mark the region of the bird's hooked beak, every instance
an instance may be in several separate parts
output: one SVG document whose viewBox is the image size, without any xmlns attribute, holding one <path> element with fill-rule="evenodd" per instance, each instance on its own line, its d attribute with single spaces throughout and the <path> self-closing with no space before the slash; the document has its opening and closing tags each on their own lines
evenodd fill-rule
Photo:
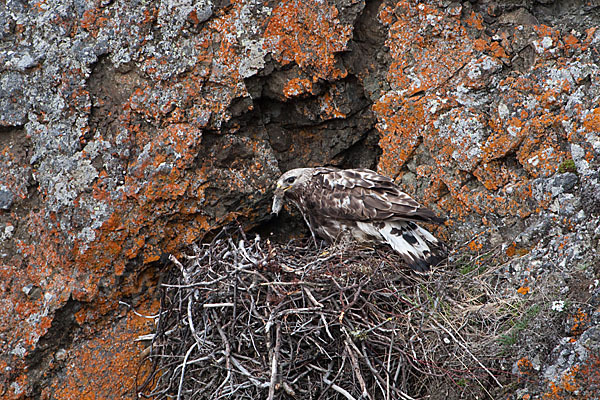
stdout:
<svg viewBox="0 0 600 400">
<path fill-rule="evenodd" d="M 290 184 L 282 184 L 281 182 L 277 182 L 274 193 L 275 195 L 276 196 L 283 197 L 285 192 L 291 188 L 293 186 Z"/>
</svg>

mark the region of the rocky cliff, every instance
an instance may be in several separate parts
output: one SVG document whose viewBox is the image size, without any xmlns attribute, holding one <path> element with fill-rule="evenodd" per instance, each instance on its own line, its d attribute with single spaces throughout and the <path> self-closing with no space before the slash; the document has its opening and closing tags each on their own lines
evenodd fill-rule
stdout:
<svg viewBox="0 0 600 400">
<path fill-rule="evenodd" d="M 450 219 L 438 233 L 454 247 L 453 259 L 499 249 L 505 261 L 497 276 L 512 283 L 524 306 L 515 310 L 515 324 L 505 341 L 517 361 L 508 368 L 514 378 L 513 396 L 523 398 L 599 398 L 600 298 L 600 221 L 600 7 L 586 0 L 494 1 L 293 0 L 275 1 L 184 0 L 138 1 L 87 0 L 26 2 L 13 0 L 0 3 L 0 391 L 2 398 L 132 398 L 142 345 L 133 340 L 153 329 L 152 319 L 142 317 L 157 311 L 157 289 L 164 254 L 176 253 L 234 219 L 250 229 L 268 221 L 271 181 L 291 167 L 324 165 L 373 168 L 393 178 L 410 194 Z M 275 220 L 268 229 L 286 224 Z"/>
</svg>

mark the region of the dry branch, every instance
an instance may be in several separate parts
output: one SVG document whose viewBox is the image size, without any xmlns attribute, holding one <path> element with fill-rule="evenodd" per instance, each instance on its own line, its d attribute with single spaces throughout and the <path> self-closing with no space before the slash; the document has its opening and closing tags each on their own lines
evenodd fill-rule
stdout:
<svg viewBox="0 0 600 400">
<path fill-rule="evenodd" d="M 154 370 L 137 390 L 139 398 L 172 399 L 294 399 L 415 399 L 427 396 L 433 385 L 447 384 L 467 393 L 469 388 L 456 384 L 461 379 L 488 386 L 481 389 L 488 394 L 512 376 L 501 371 L 496 356 L 500 349 L 496 339 L 505 316 L 486 307 L 486 303 L 497 304 L 496 310 L 511 303 L 512 298 L 500 296 L 500 286 L 492 275 L 462 274 L 447 265 L 425 277 L 412 274 L 395 254 L 386 249 L 368 249 L 337 246 L 329 249 L 315 248 L 312 239 L 276 245 L 258 238 L 249 240 L 241 230 L 230 234 L 224 231 L 212 243 L 195 246 L 193 255 L 185 256 L 183 263 L 171 255 L 172 265 L 162 285 L 161 309 L 156 317 L 157 327 L 148 358 Z"/>
</svg>

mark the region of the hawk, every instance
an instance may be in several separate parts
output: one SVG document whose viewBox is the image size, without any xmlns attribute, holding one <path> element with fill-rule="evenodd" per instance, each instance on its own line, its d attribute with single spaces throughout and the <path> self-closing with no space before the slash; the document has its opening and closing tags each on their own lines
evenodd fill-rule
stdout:
<svg viewBox="0 0 600 400">
<path fill-rule="evenodd" d="M 282 207 L 284 200 L 289 200 L 299 209 L 311 231 L 331 243 L 335 243 L 340 240 L 347 237 L 362 243 L 387 243 L 406 261 L 409 267 L 418 272 L 425 272 L 445 258 L 446 254 L 445 246 L 428 231 L 417 224 L 421 222 L 442 224 L 445 220 L 436 216 L 432 210 L 424 207 L 398 188 L 391 179 L 368 169 L 341 169 L 326 167 L 298 168 L 286 172 L 277 181 L 273 199 L 272 212 L 277 215 Z"/>
</svg>

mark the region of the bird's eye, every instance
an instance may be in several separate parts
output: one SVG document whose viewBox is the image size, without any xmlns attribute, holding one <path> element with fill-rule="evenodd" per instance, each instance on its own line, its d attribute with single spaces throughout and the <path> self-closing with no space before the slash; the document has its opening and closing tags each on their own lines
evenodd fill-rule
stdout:
<svg viewBox="0 0 600 400">
<path fill-rule="evenodd" d="M 286 179 L 286 183 L 291 184 L 293 184 L 296 178 L 294 177 L 290 177 Z"/>
</svg>

